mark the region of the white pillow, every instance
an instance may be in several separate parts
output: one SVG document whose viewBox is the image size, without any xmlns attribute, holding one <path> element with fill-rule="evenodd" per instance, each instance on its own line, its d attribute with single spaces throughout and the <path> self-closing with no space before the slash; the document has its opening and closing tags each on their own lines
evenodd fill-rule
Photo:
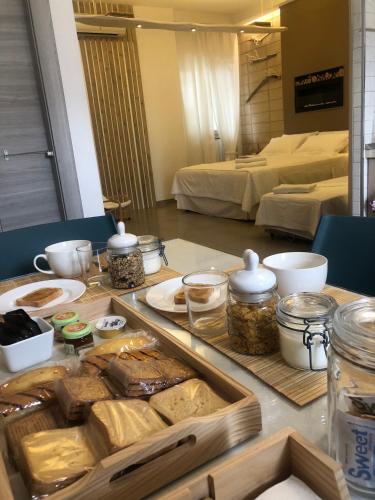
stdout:
<svg viewBox="0 0 375 500">
<path fill-rule="evenodd" d="M 292 154 L 307 138 L 313 134 L 313 132 L 309 132 L 311 133 L 284 135 L 280 137 L 273 138 L 268 145 L 265 146 L 261 152 L 263 154 Z"/>
<path fill-rule="evenodd" d="M 313 154 L 325 153 L 328 154 L 333 154 L 341 152 L 347 147 L 348 143 L 348 134 L 344 133 L 328 133 L 324 134 L 320 134 L 310 137 L 297 149 L 296 153 Z"/>
</svg>

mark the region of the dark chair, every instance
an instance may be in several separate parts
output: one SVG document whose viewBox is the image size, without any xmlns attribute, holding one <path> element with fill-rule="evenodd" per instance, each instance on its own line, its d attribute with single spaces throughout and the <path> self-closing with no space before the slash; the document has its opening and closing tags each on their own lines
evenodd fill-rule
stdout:
<svg viewBox="0 0 375 500">
<path fill-rule="evenodd" d="M 45 247 L 56 242 L 79 239 L 83 239 L 93 241 L 105 241 L 117 231 L 115 221 L 112 215 L 101 216 L 46 224 L 9 231 L 0 233 L 0 280 L 28 274 L 36 271 L 33 265 L 33 258 L 40 253 L 44 253 Z"/>
<path fill-rule="evenodd" d="M 370 296 L 375 296 L 375 218 L 342 216 L 334 216 L 328 215 L 321 218 L 312 247 L 312 252 L 321 254 L 328 258 L 328 274 L 327 283 Z"/>
</svg>

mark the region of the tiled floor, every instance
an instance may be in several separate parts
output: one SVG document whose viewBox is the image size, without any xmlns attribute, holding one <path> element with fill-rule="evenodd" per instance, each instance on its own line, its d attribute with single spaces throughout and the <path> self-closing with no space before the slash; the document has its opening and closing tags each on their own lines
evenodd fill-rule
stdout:
<svg viewBox="0 0 375 500">
<path fill-rule="evenodd" d="M 256 226 L 251 222 L 212 217 L 184 211 L 177 210 L 175 202 L 164 202 L 155 209 L 148 209 L 131 212 L 131 220 L 126 224 L 127 230 L 138 235 L 145 234 L 154 234 L 166 240 L 177 238 L 186 240 L 234 255 L 241 256 L 244 249 L 250 248 L 258 252 L 261 258 L 274 253 L 285 251 L 309 251 L 311 246 L 309 242 L 287 238 L 272 238 L 260 228 Z"/>
</svg>

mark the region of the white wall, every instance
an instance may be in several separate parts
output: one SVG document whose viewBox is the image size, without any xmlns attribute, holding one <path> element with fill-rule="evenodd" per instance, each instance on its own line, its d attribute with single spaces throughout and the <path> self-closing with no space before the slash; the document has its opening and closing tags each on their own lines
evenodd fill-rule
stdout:
<svg viewBox="0 0 375 500">
<path fill-rule="evenodd" d="M 175 35 L 173 31 L 151 30 L 138 29 L 137 38 L 147 123 L 156 196 L 158 201 L 172 198 L 171 189 L 174 173 L 180 168 L 186 166 L 186 145 L 184 119 L 179 77 Z M 173 21 L 173 10 L 168 8 L 162 8 L 134 6 L 135 17 L 160 20 Z"/>
<path fill-rule="evenodd" d="M 100 215 L 104 213 L 99 175 L 89 107 L 80 52 L 75 26 L 73 7 L 71 0 L 49 0 L 58 58 L 65 98 L 70 131 L 84 216 L 89 217 Z"/>
</svg>

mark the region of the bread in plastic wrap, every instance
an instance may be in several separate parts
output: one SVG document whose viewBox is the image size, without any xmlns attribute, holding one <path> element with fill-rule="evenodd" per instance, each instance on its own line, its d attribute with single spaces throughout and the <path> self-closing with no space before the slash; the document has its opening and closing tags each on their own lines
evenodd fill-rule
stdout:
<svg viewBox="0 0 375 500">
<path fill-rule="evenodd" d="M 32 411 L 43 408 L 53 402 L 56 398 L 55 391 L 52 383 L 39 387 L 33 388 L 21 393 L 0 396 L 0 416 L 8 418 L 17 414 Z"/>
<path fill-rule="evenodd" d="M 133 400 L 126 400 L 106 401 L 95 403 L 91 409 L 88 421 L 88 426 L 89 432 L 99 440 L 106 454 L 111 454 L 119 450 L 129 446 L 167 427 L 167 425 L 160 417 L 150 406 L 147 402 L 135 399 Z"/>
<path fill-rule="evenodd" d="M 67 377 L 56 382 L 55 386 L 56 394 L 59 403 L 65 416 L 68 420 L 75 421 L 84 419 L 88 414 L 90 407 L 94 402 L 103 400 L 112 399 L 112 395 L 106 386 L 100 378 L 87 376 L 75 376 L 73 377 Z"/>
<path fill-rule="evenodd" d="M 207 383 L 199 379 L 194 378 L 172 387 L 152 396 L 149 402 L 152 407 L 160 414 L 173 424 L 190 417 L 199 417 L 208 415 L 231 404 L 224 400 L 213 391 Z"/>
<path fill-rule="evenodd" d="M 99 344 L 85 352 L 85 356 L 99 355 L 111 353 L 119 353 L 127 351 L 137 350 L 149 348 L 151 349 L 155 347 L 158 342 L 156 338 L 148 334 L 144 330 L 132 332 L 118 338 L 112 339 Z"/>
<path fill-rule="evenodd" d="M 125 396 L 130 397 L 139 397 L 153 394 L 191 378 L 195 377 L 198 374 L 191 368 L 175 358 L 167 358 L 163 359 L 156 359 L 145 362 L 136 360 L 126 360 L 116 359 L 111 362 L 108 371 L 109 376 L 115 380 L 122 389 Z"/>
<path fill-rule="evenodd" d="M 22 452 L 28 484 L 32 494 L 36 496 L 48 495 L 70 484 L 81 477 L 89 470 L 102 458 L 98 451 L 91 446 L 85 426 L 71 427 L 72 428 L 50 430 L 34 433 L 26 436 L 21 440 Z"/>
<path fill-rule="evenodd" d="M 118 353 L 112 353 L 88 356 L 81 360 L 80 374 L 85 375 L 98 376 L 103 375 L 108 367 L 110 362 L 116 358 L 127 360 L 133 359 L 137 360 L 148 361 L 154 359 L 162 359 L 166 357 L 164 354 L 156 350 L 149 349 L 145 350 L 135 350 L 127 352 Z"/>
<path fill-rule="evenodd" d="M 48 407 L 16 419 L 11 420 L 5 427 L 5 435 L 7 443 L 9 457 L 19 470 L 21 466 L 20 455 L 21 441 L 24 436 L 37 432 L 66 427 L 67 425 L 60 408 L 57 404 L 55 404 Z"/>
<path fill-rule="evenodd" d="M 22 392 L 24 392 L 36 387 L 40 387 L 55 381 L 64 377 L 67 375 L 67 367 L 60 365 L 56 365 L 54 366 L 47 366 L 30 370 L 20 375 L 11 378 L 0 386 L 0 397 L 6 396 Z"/>
</svg>

